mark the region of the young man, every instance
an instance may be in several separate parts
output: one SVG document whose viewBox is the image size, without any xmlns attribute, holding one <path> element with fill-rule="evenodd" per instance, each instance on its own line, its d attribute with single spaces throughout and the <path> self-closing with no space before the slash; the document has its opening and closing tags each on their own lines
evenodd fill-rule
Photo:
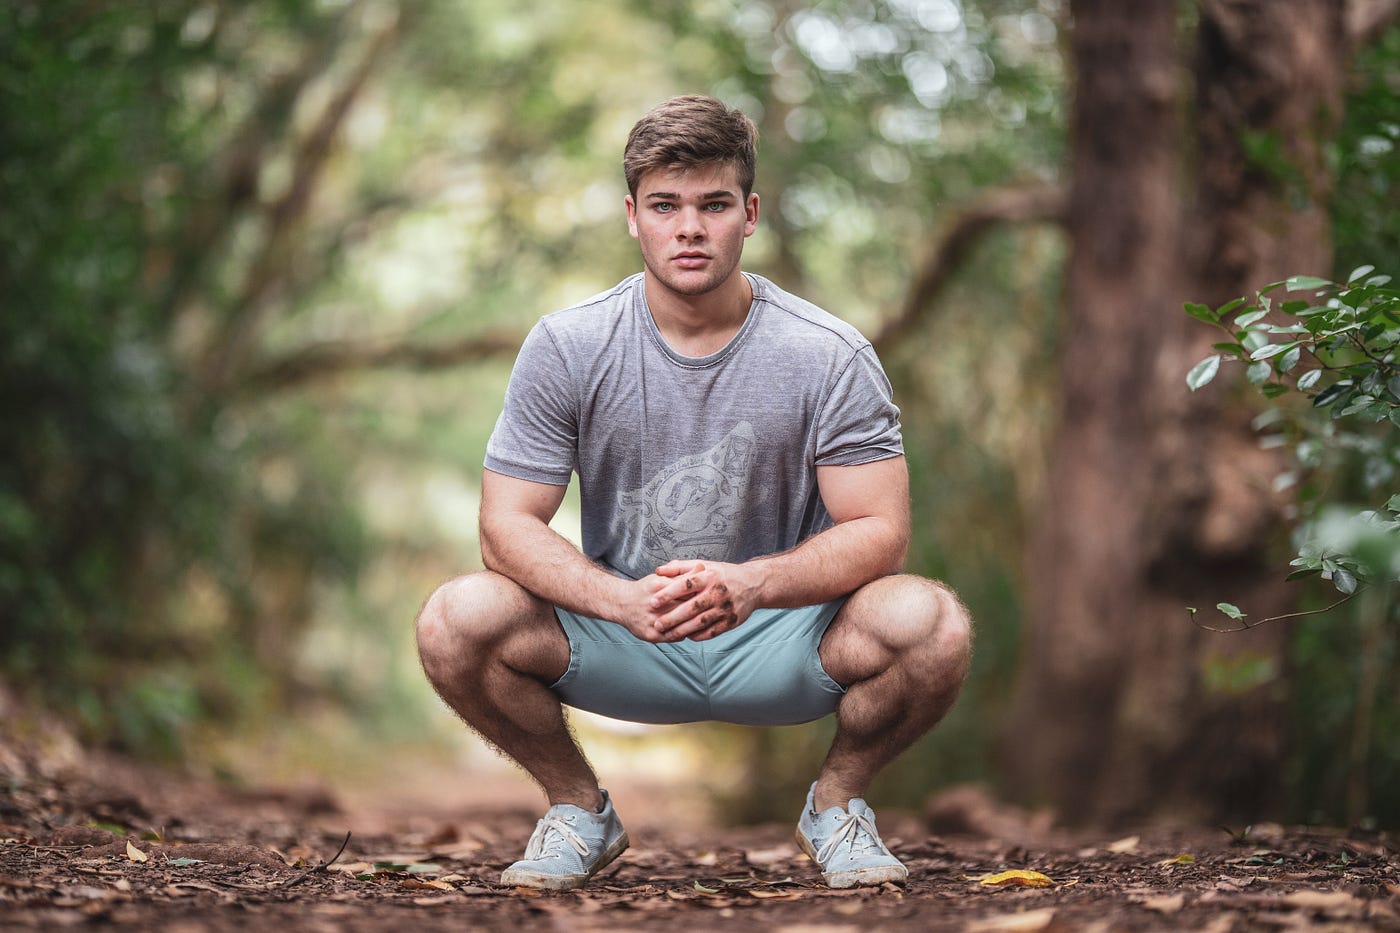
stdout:
<svg viewBox="0 0 1400 933">
<path fill-rule="evenodd" d="M 639 243 L 645 270 L 584 303 L 542 318 L 523 344 L 486 457 L 479 519 L 484 571 L 449 581 L 428 598 L 417 623 L 424 671 L 445 701 L 471 726 L 525 768 L 543 788 L 551 806 L 502 883 L 559 889 L 581 886 L 629 844 L 610 800 L 568 730 L 562 704 L 632 721 L 666 723 L 715 720 L 758 725 L 794 724 L 837 713 L 837 732 L 798 821 L 797 840 L 834 888 L 906 880 L 907 870 L 882 843 L 863 794 L 878 771 L 943 717 L 967 675 L 971 620 L 953 593 L 941 584 L 900 573 L 909 537 L 908 485 L 898 415 L 873 348 L 853 327 L 739 267 L 742 248 L 760 218 L 754 190 L 755 130 L 748 118 L 711 98 L 689 96 L 663 102 L 636 124 L 624 150 L 628 231 Z M 580 476 L 583 552 L 548 527 L 574 471 Z"/>
</svg>

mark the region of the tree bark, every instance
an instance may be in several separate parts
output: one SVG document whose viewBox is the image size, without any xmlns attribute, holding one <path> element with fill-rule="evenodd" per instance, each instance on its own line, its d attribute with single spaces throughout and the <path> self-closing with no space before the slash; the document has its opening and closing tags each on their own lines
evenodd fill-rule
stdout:
<svg viewBox="0 0 1400 933">
<path fill-rule="evenodd" d="M 1109 0 L 1076 0 L 1069 48 L 1077 80 L 1071 127 L 1073 158 L 1067 226 L 1072 243 L 1066 281 L 1066 330 L 1058 426 L 1038 531 L 1029 546 L 1026 652 L 1007 751 L 1008 776 L 1026 795 L 1054 805 L 1066 822 L 1116 823 L 1171 813 L 1193 819 L 1255 816 L 1271 811 L 1284 749 L 1285 628 L 1267 625 L 1243 635 L 1212 635 L 1191 625 L 1185 607 L 1240 601 L 1254 614 L 1286 607 L 1281 555 L 1270 554 L 1281 528 L 1278 504 L 1269 490 L 1274 465 L 1249 434 L 1251 400 L 1222 387 L 1196 396 L 1187 392 L 1183 376 L 1216 337 L 1182 313 L 1184 300 L 1218 303 L 1290 274 L 1330 272 L 1323 149 L 1339 112 L 1345 44 L 1341 5 L 1333 0 L 1213 0 L 1200 5 L 1192 135 L 1181 120 L 1189 84 L 1179 61 L 1177 5 L 1169 0 L 1124 4 Z"/>
</svg>

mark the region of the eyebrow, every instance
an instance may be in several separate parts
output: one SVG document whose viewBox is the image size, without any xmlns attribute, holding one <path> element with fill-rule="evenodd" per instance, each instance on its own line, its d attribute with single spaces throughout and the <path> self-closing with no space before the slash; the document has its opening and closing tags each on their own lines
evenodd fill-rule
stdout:
<svg viewBox="0 0 1400 933">
<path fill-rule="evenodd" d="M 736 199 L 736 194 L 728 189 L 721 189 L 705 193 L 700 196 L 699 200 L 708 201 L 723 199 Z M 651 192 L 645 196 L 647 200 L 681 200 L 680 194 L 673 192 Z"/>
</svg>

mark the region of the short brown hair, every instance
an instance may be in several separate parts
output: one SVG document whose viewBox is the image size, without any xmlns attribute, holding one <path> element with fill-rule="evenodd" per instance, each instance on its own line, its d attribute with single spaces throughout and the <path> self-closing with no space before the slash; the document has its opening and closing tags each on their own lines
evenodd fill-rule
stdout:
<svg viewBox="0 0 1400 933">
<path fill-rule="evenodd" d="M 757 131 L 752 121 L 739 110 L 730 108 L 715 98 L 698 95 L 674 97 L 656 106 L 638 121 L 630 132 L 624 152 L 623 167 L 629 192 L 635 199 L 640 179 L 649 171 L 668 168 L 684 168 L 717 163 L 735 166 L 745 199 L 752 191 L 755 176 Z"/>
</svg>

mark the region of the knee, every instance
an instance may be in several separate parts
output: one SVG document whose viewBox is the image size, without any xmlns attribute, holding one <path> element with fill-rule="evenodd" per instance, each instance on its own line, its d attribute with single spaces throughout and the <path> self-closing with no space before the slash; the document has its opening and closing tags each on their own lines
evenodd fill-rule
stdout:
<svg viewBox="0 0 1400 933">
<path fill-rule="evenodd" d="M 888 618 L 900 620 L 898 624 L 900 647 L 911 652 L 931 654 L 943 664 L 958 670 L 965 676 L 970 664 L 973 639 L 973 625 L 970 613 L 954 591 L 943 583 L 912 575 L 904 575 L 891 578 L 893 602 Z"/>
<path fill-rule="evenodd" d="M 508 632 L 514 604 L 528 595 L 510 580 L 488 570 L 455 578 L 441 585 L 428 598 L 416 618 L 416 638 L 421 662 L 429 674 L 445 666 L 459 666 L 479 657 Z"/>
</svg>

